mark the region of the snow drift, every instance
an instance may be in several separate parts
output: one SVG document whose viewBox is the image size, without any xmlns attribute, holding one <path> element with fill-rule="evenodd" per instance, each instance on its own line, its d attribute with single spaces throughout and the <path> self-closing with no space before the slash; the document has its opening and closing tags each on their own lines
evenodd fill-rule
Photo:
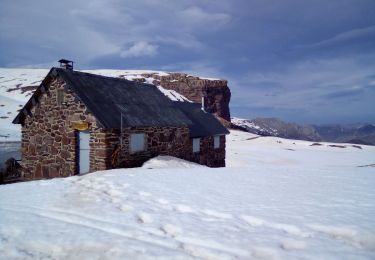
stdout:
<svg viewBox="0 0 375 260">
<path fill-rule="evenodd" d="M 141 168 L 112 170 L 67 178 L 36 181 L 0 186 L 0 258 L 11 259 L 212 259 L 375 259 L 375 194 L 374 161 L 375 147 L 365 146 L 361 149 L 348 145 L 344 148 L 334 147 L 324 143 L 313 147 L 311 142 L 290 140 L 272 137 L 259 137 L 248 133 L 232 131 L 227 140 L 227 168 L 213 169 L 169 157 L 157 157 L 148 162 Z"/>
</svg>

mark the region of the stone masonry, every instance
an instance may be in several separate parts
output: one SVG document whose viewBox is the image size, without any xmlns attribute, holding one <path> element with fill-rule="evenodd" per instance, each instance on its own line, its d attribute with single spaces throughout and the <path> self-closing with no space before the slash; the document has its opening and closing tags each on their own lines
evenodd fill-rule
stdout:
<svg viewBox="0 0 375 260">
<path fill-rule="evenodd" d="M 89 122 L 89 130 L 93 132 L 99 131 L 96 123 L 96 119 L 87 111 L 86 106 L 78 101 L 72 91 L 64 88 L 66 83 L 60 78 L 55 78 L 48 84 L 46 93 L 40 96 L 38 102 L 30 111 L 32 116 L 26 116 L 22 131 L 22 165 L 24 169 L 25 178 L 37 179 L 42 178 L 63 177 L 73 175 L 77 172 L 76 164 L 77 133 L 72 127 L 72 122 L 81 121 Z M 59 106 L 57 103 L 57 89 L 65 89 L 64 105 Z"/>
<path fill-rule="evenodd" d="M 31 116 L 26 116 L 22 129 L 22 164 L 24 171 L 24 178 L 29 179 L 37 179 L 70 176 L 78 173 L 78 130 L 73 129 L 73 122 L 87 122 L 90 135 L 90 172 L 107 169 L 140 166 L 147 160 L 158 155 L 169 155 L 192 161 L 212 167 L 225 167 L 225 136 L 220 136 L 220 148 L 214 149 L 213 137 L 202 138 L 200 153 L 192 153 L 192 141 L 189 137 L 189 129 L 185 127 L 159 127 L 127 128 L 122 130 L 122 147 L 120 143 L 120 129 L 102 129 L 96 119 L 78 99 L 61 78 L 52 76 L 46 84 L 46 93 L 39 96 L 37 102 L 31 109 Z M 129 137 L 131 133 L 144 133 L 146 137 L 146 150 L 141 152 L 129 153 Z M 64 103 L 59 106 L 57 102 L 57 92 L 60 88 L 64 90 Z"/>
</svg>

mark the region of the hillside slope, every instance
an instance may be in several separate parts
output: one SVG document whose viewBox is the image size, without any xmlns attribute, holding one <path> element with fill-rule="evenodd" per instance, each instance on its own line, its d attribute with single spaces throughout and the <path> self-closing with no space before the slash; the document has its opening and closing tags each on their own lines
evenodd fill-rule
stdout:
<svg viewBox="0 0 375 260">
<path fill-rule="evenodd" d="M 157 157 L 148 162 L 141 168 L 112 170 L 67 178 L 37 181 L 0 186 L 0 256 L 7 259 L 225 259 L 375 259 L 375 194 L 374 161 L 375 147 L 367 146 L 356 147 L 349 144 L 339 146 L 325 143 L 319 146 L 310 142 L 258 136 L 244 132 L 232 131 L 227 138 L 227 167 L 217 169 L 209 168 L 169 157 Z"/>
</svg>

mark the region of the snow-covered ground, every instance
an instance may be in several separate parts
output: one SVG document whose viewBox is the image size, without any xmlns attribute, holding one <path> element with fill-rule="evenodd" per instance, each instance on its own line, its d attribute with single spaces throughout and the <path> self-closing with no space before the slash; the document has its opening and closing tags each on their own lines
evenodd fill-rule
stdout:
<svg viewBox="0 0 375 260">
<path fill-rule="evenodd" d="M 344 148 L 327 146 L 324 142 L 319 146 L 311 146 L 311 142 L 288 140 L 272 137 L 260 137 L 244 132 L 232 131 L 227 138 L 227 167 L 216 169 L 209 168 L 169 157 L 158 157 L 146 163 L 142 168 L 110 170 L 69 178 L 46 180 L 0 186 L 0 258 L 5 259 L 320 259 L 375 259 L 375 167 L 357 167 L 375 164 L 375 147 L 365 146 L 357 147 L 347 144 Z"/>
</svg>

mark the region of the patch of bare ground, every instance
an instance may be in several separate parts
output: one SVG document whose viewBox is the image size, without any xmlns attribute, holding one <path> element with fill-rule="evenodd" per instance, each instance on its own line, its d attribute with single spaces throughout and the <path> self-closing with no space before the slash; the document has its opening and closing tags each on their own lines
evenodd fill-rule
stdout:
<svg viewBox="0 0 375 260">
<path fill-rule="evenodd" d="M 374 164 L 365 165 L 357 166 L 360 167 L 375 167 L 375 162 Z"/>
<path fill-rule="evenodd" d="M 259 136 L 255 136 L 257 137 L 246 138 L 246 140 L 253 140 L 259 138 Z"/>
<path fill-rule="evenodd" d="M 329 147 L 340 148 L 346 148 L 346 146 L 344 145 L 328 145 Z"/>
<path fill-rule="evenodd" d="M 36 86 L 26 86 L 22 87 L 21 88 L 22 84 L 17 84 L 15 88 L 11 88 L 6 91 L 9 92 L 13 92 L 11 91 L 21 90 L 21 93 L 24 94 L 26 92 L 33 91 L 38 87 Z"/>
</svg>

